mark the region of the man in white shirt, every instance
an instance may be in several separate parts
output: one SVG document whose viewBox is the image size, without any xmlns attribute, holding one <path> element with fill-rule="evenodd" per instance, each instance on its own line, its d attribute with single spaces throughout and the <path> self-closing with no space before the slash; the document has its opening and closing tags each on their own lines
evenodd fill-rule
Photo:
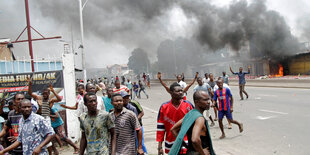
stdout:
<svg viewBox="0 0 310 155">
<path fill-rule="evenodd" d="M 202 80 L 203 83 L 208 83 L 210 80 L 208 76 L 208 73 L 205 73 L 204 76 L 205 76 Z"/>
<path fill-rule="evenodd" d="M 78 89 L 79 91 L 79 95 L 76 101 L 77 103 L 73 106 L 69 106 L 61 104 L 62 107 L 65 108 L 73 110 L 77 110 L 77 117 L 80 117 L 83 113 L 88 111 L 87 107 L 84 104 L 83 95 L 84 97 L 84 87 L 83 85 L 79 85 Z M 102 97 L 97 96 L 97 109 L 100 110 L 105 110 L 105 108 L 104 103 Z M 90 92 L 96 93 L 96 88 L 94 84 L 90 83 L 89 82 L 86 86 L 86 91 L 87 93 Z"/>
<path fill-rule="evenodd" d="M 79 102 L 78 109 L 78 117 L 82 115 L 80 114 L 84 114 L 83 113 L 88 111 L 86 106 L 84 104 L 84 100 L 82 100 Z M 103 103 L 102 97 L 97 96 L 97 109 L 100 110 L 105 110 L 104 101 Z M 87 93 L 90 92 L 96 93 L 96 88 L 94 84 L 87 84 L 86 87 L 86 91 Z"/>
<path fill-rule="evenodd" d="M 182 75 L 178 75 L 177 77 L 177 81 L 179 82 L 177 82 L 183 89 L 186 88 L 187 84 L 183 81 L 182 80 Z"/>
</svg>

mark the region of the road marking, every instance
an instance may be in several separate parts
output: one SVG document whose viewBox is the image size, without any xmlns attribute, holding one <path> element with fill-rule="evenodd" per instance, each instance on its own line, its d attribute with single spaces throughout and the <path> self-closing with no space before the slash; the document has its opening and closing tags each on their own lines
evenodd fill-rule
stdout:
<svg viewBox="0 0 310 155">
<path fill-rule="evenodd" d="M 256 97 L 253 99 L 258 100 L 262 99 L 260 98 L 262 97 Z"/>
<path fill-rule="evenodd" d="M 145 109 L 157 114 L 158 114 L 158 111 L 156 111 L 152 109 L 141 105 L 143 109 Z"/>
<path fill-rule="evenodd" d="M 256 94 L 259 96 L 272 97 L 277 97 L 277 95 L 265 94 Z"/>
<path fill-rule="evenodd" d="M 266 112 L 279 114 L 286 115 L 289 113 L 275 111 L 262 109 L 259 109 L 259 111 Z"/>
<path fill-rule="evenodd" d="M 265 120 L 276 117 L 277 116 L 266 116 L 268 117 L 260 116 L 255 117 L 260 120 Z"/>
</svg>

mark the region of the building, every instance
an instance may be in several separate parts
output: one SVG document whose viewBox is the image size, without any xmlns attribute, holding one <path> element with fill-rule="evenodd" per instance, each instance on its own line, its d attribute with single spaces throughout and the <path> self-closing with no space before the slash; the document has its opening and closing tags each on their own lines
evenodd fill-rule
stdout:
<svg viewBox="0 0 310 155">
<path fill-rule="evenodd" d="M 8 43 L 10 40 L 11 39 L 0 39 L 0 60 L 6 60 L 11 61 L 15 59 L 15 58 L 11 50 L 10 51 L 10 47 L 12 47 L 12 44 Z"/>
</svg>

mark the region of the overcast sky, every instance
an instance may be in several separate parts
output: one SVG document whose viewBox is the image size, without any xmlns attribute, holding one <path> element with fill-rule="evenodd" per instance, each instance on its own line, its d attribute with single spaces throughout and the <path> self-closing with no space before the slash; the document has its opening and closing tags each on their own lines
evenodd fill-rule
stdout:
<svg viewBox="0 0 310 155">
<path fill-rule="evenodd" d="M 173 39 L 177 37 L 190 37 L 196 27 L 191 26 L 197 22 L 196 20 L 187 18 L 180 7 L 175 6 L 163 11 L 163 12 L 150 14 L 151 18 L 143 17 L 145 15 L 132 11 L 134 15 L 129 15 L 131 10 L 122 13 L 122 8 L 112 8 L 113 3 L 105 3 L 97 2 L 105 8 L 98 7 L 93 1 L 99 0 L 90 0 L 84 10 L 86 18 L 84 17 L 85 27 L 85 44 L 86 58 L 88 67 L 105 67 L 106 65 L 118 63 L 126 65 L 131 51 L 138 47 L 144 48 L 149 53 L 151 58 L 155 61 L 157 48 L 160 42 L 166 39 Z M 62 0 L 59 6 L 59 10 L 55 10 L 58 6 L 53 1 L 43 0 L 29 0 L 30 6 L 31 25 L 46 37 L 59 36 L 63 36 L 63 40 L 71 43 L 73 37 L 74 49 L 79 53 L 77 48 L 80 42 L 78 10 L 78 0 Z M 310 11 L 310 1 L 302 0 L 266 0 L 268 9 L 277 11 L 283 16 L 290 27 L 294 35 L 302 42 L 308 40 L 303 35 L 299 28 L 304 19 L 309 21 Z M 24 5 L 24 1 L 20 0 L 0 0 L 0 38 L 9 38 L 14 41 L 26 25 Z M 38 57 L 61 57 L 63 47 L 63 43 L 58 40 L 34 41 L 34 55 Z M 18 57 L 29 56 L 27 43 L 14 44 L 14 54 Z M 210 3 L 223 7 L 233 2 L 229 0 L 214 0 Z M 100 31 L 100 26 L 87 18 L 92 18 L 97 19 L 98 23 L 103 22 L 107 30 Z M 32 30 L 33 38 L 40 37 Z M 26 40 L 26 32 L 21 38 Z M 142 12 L 149 12 L 144 10 L 142 5 Z M 137 22 L 131 22 L 132 18 Z M 88 29 L 96 29 L 96 31 L 92 31 Z M 118 27 L 114 25 L 123 25 Z M 146 9 L 152 10 L 151 7 Z M 71 10 L 66 12 L 66 9 Z M 105 19 L 105 22 L 100 20 Z M 95 33 L 100 32 L 100 35 Z M 79 55 L 77 59 L 79 62 Z M 123 20 L 117 20 L 118 18 Z"/>
</svg>

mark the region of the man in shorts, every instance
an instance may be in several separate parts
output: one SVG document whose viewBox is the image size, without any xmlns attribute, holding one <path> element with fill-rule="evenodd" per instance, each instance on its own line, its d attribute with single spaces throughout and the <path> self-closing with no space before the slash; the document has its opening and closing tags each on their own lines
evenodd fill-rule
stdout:
<svg viewBox="0 0 310 155">
<path fill-rule="evenodd" d="M 219 80 L 218 81 L 218 85 L 219 89 L 215 92 L 214 93 L 213 102 L 213 106 L 217 105 L 216 104 L 217 98 L 218 100 L 218 105 L 216 106 L 218 109 L 219 124 L 222 134 L 220 137 L 220 139 L 226 138 L 225 137 L 225 136 L 222 119 L 223 120 L 224 115 L 228 120 L 228 121 L 239 126 L 239 128 L 240 134 L 243 130 L 243 124 L 235 120 L 234 121 L 232 117 L 233 107 L 233 97 L 229 89 L 223 88 L 223 80 L 221 79 Z"/>
<path fill-rule="evenodd" d="M 79 149 L 65 134 L 64 123 L 61 117 L 58 112 L 57 108 L 55 108 L 54 105 L 51 109 L 51 116 L 50 114 L 51 120 L 51 124 L 56 134 L 56 138 L 58 141 L 58 137 L 59 138 L 70 145 L 74 148 L 74 154 L 78 154 L 79 153 Z M 62 146 L 61 141 L 57 143 L 61 144 L 59 145 Z"/>
</svg>

